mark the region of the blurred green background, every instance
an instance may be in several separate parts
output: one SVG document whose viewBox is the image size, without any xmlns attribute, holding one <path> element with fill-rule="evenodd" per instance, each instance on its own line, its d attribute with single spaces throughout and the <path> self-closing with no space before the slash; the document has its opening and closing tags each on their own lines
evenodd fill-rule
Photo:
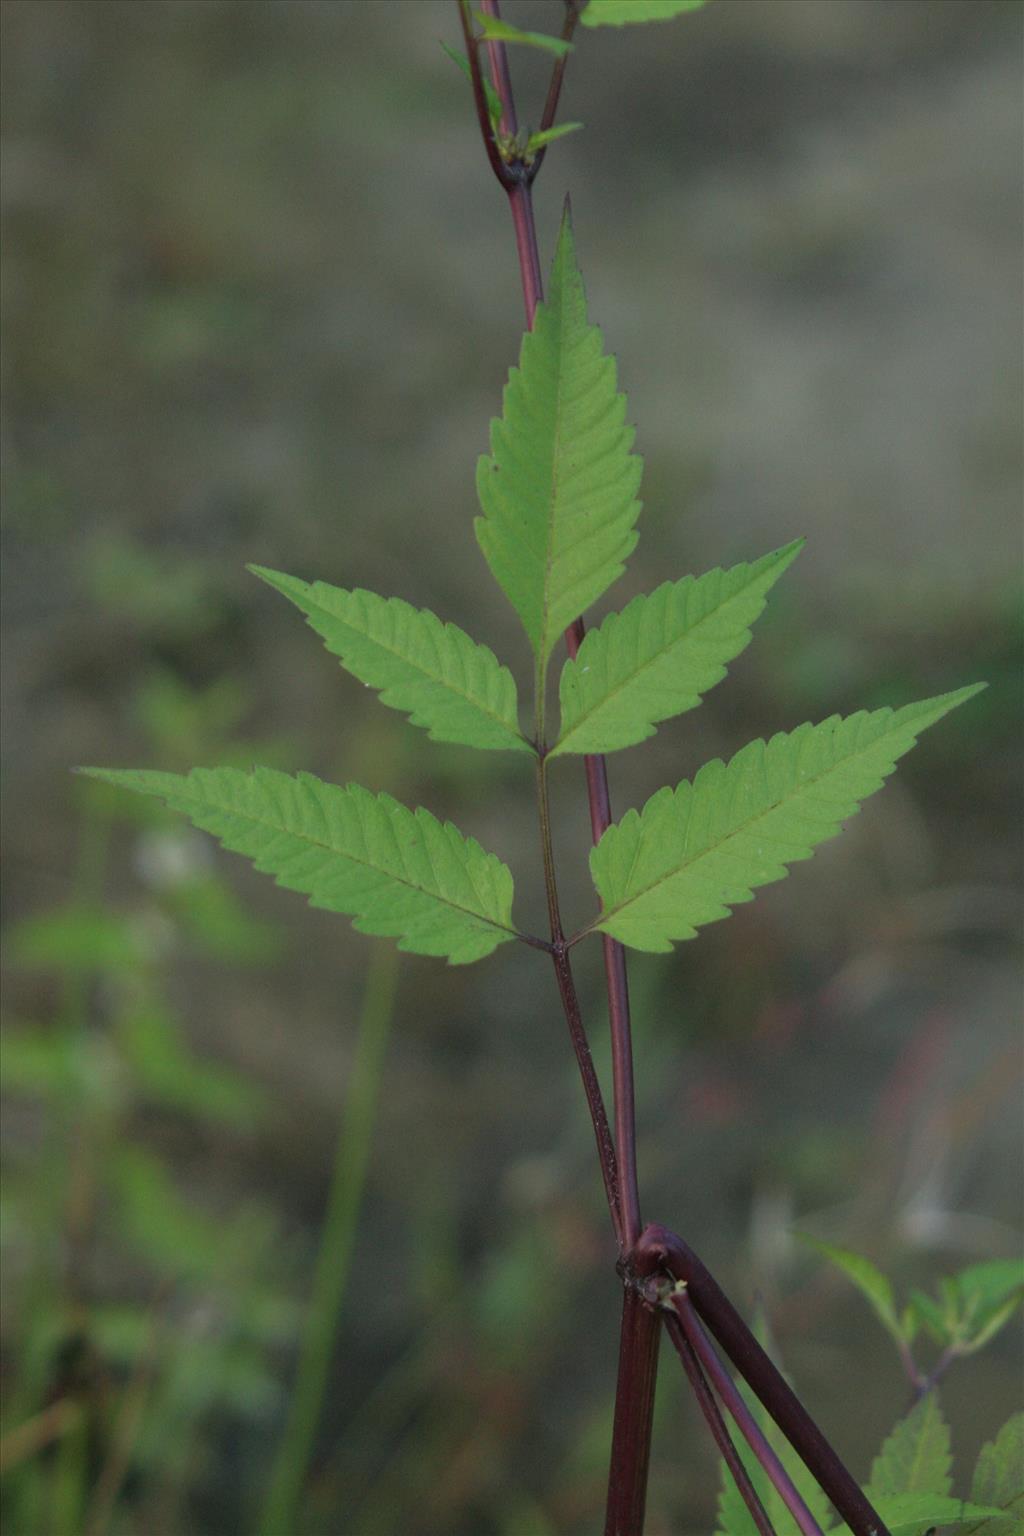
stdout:
<svg viewBox="0 0 1024 1536">
<path fill-rule="evenodd" d="M 407 598 L 461 624 L 529 678 L 525 644 L 472 539 L 474 468 L 523 324 L 511 223 L 480 149 L 467 86 L 438 45 L 459 45 L 454 6 L 434 0 L 9 0 L 2 6 L 4 157 L 4 1286 L 0 1311 L 10 1536 L 252 1536 L 289 1397 L 366 987 L 376 945 L 264 880 L 170 817 L 70 776 L 74 763 L 170 767 L 259 760 L 387 790 L 449 816 L 514 865 L 522 915 L 542 912 L 530 775 L 513 759 L 430 744 L 344 674 L 288 606 L 244 572 L 245 561 Z M 927 738 L 840 842 L 672 957 L 633 959 L 644 1212 L 679 1229 L 748 1311 L 760 1304 L 806 1401 L 860 1474 L 908 1397 L 896 1358 L 860 1300 L 792 1239 L 795 1226 L 869 1252 L 906 1289 L 961 1266 L 1019 1252 L 1019 887 L 1021 12 L 1014 0 L 720 0 L 671 26 L 580 34 L 561 113 L 587 129 L 550 149 L 536 195 L 545 262 L 568 189 L 592 312 L 616 354 L 646 466 L 640 547 L 606 608 L 675 575 L 755 557 L 801 534 L 809 541 L 726 683 L 699 709 L 609 765 L 619 810 L 754 736 L 854 707 L 920 698 L 983 677 L 992 687 Z M 544 958 L 513 946 L 467 971 L 402 956 L 371 1134 L 367 1187 L 300 1526 L 305 1536 L 538 1536 L 593 1532 L 601 1517 L 620 1308 L 592 1140 Z M 648 1536 L 713 1529 L 716 1457 L 666 1355 L 653 1460 Z M 945 1398 L 962 1467 L 1015 1404 L 1022 1356 L 1013 1329 L 952 1373 Z M 568 920 L 588 914 L 583 773 L 569 762 L 557 776 L 558 851 Z M 541 55 L 513 58 L 521 117 L 537 123 L 547 75 Z M 585 1015 L 605 1063 L 598 950 L 578 954 Z M 509 0 L 508 20 L 555 31 L 556 0 Z"/>
</svg>

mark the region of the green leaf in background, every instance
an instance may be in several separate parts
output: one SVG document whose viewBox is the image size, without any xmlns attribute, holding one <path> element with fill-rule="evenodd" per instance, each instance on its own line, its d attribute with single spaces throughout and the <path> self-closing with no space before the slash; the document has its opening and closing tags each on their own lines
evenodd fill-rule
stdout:
<svg viewBox="0 0 1024 1536">
<path fill-rule="evenodd" d="M 172 886 L 163 894 L 168 906 L 191 941 L 208 956 L 225 962 L 258 966 L 270 964 L 279 956 L 283 947 L 281 937 L 273 927 L 251 915 L 232 889 L 216 877 L 202 877 L 195 879 L 186 879 Z"/>
<path fill-rule="evenodd" d="M 220 1221 L 184 1200 L 166 1165 L 147 1149 L 122 1143 L 115 1150 L 110 1162 L 110 1175 L 119 1210 L 120 1228 L 137 1249 L 149 1262 L 173 1275 L 213 1273 L 218 1268 L 223 1233 Z"/>
<path fill-rule="evenodd" d="M 999 1514 L 997 1509 L 981 1506 L 951 1497 L 932 1493 L 910 1493 L 884 1496 L 876 1505 L 877 1511 L 892 1536 L 924 1536 L 935 1528 L 958 1527 Z"/>
<path fill-rule="evenodd" d="M 814 848 L 835 835 L 864 798 L 880 788 L 898 758 L 911 748 L 921 732 L 985 685 L 974 685 L 896 711 L 886 708 L 799 727 L 796 731 L 749 744 L 726 765 L 719 759 L 703 766 L 694 781 L 658 791 L 640 812 L 631 811 L 609 828 L 591 854 L 591 870 L 604 910 L 593 926 L 631 946 L 653 952 L 669 951 L 673 939 L 693 938 L 698 927 L 728 916 L 732 906 L 751 899 L 754 888 L 785 877 L 788 864 L 810 857 Z"/>
<path fill-rule="evenodd" d="M 796 1234 L 799 1240 L 810 1246 L 843 1271 L 865 1298 L 886 1330 L 900 1342 L 905 1336 L 904 1329 L 897 1314 L 894 1292 L 890 1281 L 868 1258 L 851 1250 L 827 1243 L 802 1232 Z"/>
<path fill-rule="evenodd" d="M 481 76 L 487 104 L 488 114 L 493 128 L 497 128 L 501 118 L 503 109 L 500 96 L 483 71 Z M 460 68 L 472 85 L 472 70 L 468 59 L 463 53 L 450 47 L 442 41 L 441 46 L 444 52 Z"/>
<path fill-rule="evenodd" d="M 952 1486 L 950 1471 L 952 1459 L 949 1428 L 942 1414 L 937 1393 L 933 1391 L 923 1397 L 895 1427 L 887 1438 L 872 1465 L 870 1481 L 866 1493 L 876 1508 L 887 1496 L 902 1494 L 949 1494 Z"/>
<path fill-rule="evenodd" d="M 801 539 L 755 562 L 663 584 L 648 596 L 634 598 L 621 613 L 610 614 L 598 628 L 587 633 L 575 659 L 566 661 L 560 680 L 561 731 L 551 756 L 567 753 L 604 753 L 637 743 L 654 734 L 656 723 L 698 706 L 702 695 L 726 675 L 726 664 L 744 649 L 751 639 L 749 627 L 765 607 L 767 592 L 804 546 Z"/>
<path fill-rule="evenodd" d="M 561 38 L 547 34 L 519 29 L 499 18 L 477 10 L 473 17 L 480 27 L 482 39 L 507 43 L 524 45 L 543 50 L 560 58 L 572 50 L 572 45 Z"/>
<path fill-rule="evenodd" d="M 17 965 L 66 973 L 122 973 L 132 971 L 149 959 L 148 946 L 139 927 L 128 919 L 106 911 L 99 907 L 67 906 L 26 919 L 11 930 L 6 946 L 9 959 Z"/>
<path fill-rule="evenodd" d="M 282 593 L 306 614 L 308 622 L 347 669 L 364 684 L 380 691 L 381 703 L 409 714 L 411 723 L 427 729 L 432 740 L 452 742 L 492 750 L 532 751 L 519 731 L 516 686 L 512 676 L 487 647 L 476 643 L 460 629 L 397 598 L 386 599 L 362 589 L 350 591 L 319 582 L 313 584 L 257 566 L 248 568 Z"/>
<path fill-rule="evenodd" d="M 1024 1411 L 1013 1415 L 1001 1429 L 995 1439 L 982 1447 L 975 1468 L 971 1490 L 971 1500 L 978 1504 L 997 1507 L 1003 1512 L 1003 1518 L 985 1524 L 986 1536 L 1017 1536 L 1024 1527 Z M 970 1528 L 972 1533 L 981 1526 Z"/>
<path fill-rule="evenodd" d="M 947 1320 L 942 1308 L 934 1299 L 917 1290 L 911 1290 L 910 1305 L 916 1319 L 925 1329 L 935 1342 L 945 1345 L 951 1341 L 951 1325 Z"/>
<path fill-rule="evenodd" d="M 221 1123 L 240 1130 L 263 1123 L 267 1107 L 266 1095 L 260 1088 L 226 1068 L 199 1060 L 184 1047 L 172 1020 L 157 1002 L 126 1015 L 118 1027 L 119 1042 L 136 1075 L 140 1097 L 212 1123 Z"/>
<path fill-rule="evenodd" d="M 593 27 L 607 25 L 620 26 L 631 23 L 669 20 L 679 15 L 700 9 L 707 0 L 590 0 L 580 17 L 583 25 Z"/>
<path fill-rule="evenodd" d="M 526 143 L 526 154 L 531 154 L 550 143 L 583 128 L 584 123 L 577 121 L 563 123 L 544 130 L 531 133 Z"/>
<path fill-rule="evenodd" d="M 233 768 L 194 769 L 186 776 L 135 770 L 82 770 L 116 785 L 157 797 L 217 837 L 225 847 L 251 857 L 257 869 L 275 875 L 278 885 L 307 894 L 313 906 L 351 915 L 359 932 L 398 938 L 401 949 L 464 963 L 481 958 L 517 935 L 511 923 L 512 877 L 506 866 L 449 823 L 440 823 L 425 809 L 410 810 L 385 794 L 375 795 L 355 784 L 341 788 L 304 773 L 294 776 L 260 767 L 247 774 Z"/>
<path fill-rule="evenodd" d="M 984 1346 L 1009 1320 L 1024 1300 L 1024 1259 L 991 1260 L 958 1272 L 947 1284 L 951 1300 L 959 1315 L 962 1353 L 972 1353 Z"/>
<path fill-rule="evenodd" d="M 999 1259 L 972 1266 L 952 1276 L 943 1277 L 939 1282 L 940 1299 L 936 1300 L 916 1290 L 911 1293 L 911 1306 L 916 1317 L 936 1342 L 944 1346 L 954 1346 L 960 1355 L 970 1354 L 984 1346 L 1007 1323 L 1024 1299 L 1024 1259 Z"/>
<path fill-rule="evenodd" d="M 28 1025 L 12 1025 L 8 1020 L 4 1025 L 2 1060 L 3 1087 L 6 1093 L 21 1093 L 45 1099 L 67 1094 L 78 1086 L 75 1056 L 76 1038 L 66 1030 L 54 1030 Z"/>
<path fill-rule="evenodd" d="M 587 322 L 585 298 L 567 212 L 558 241 L 548 303 L 538 306 L 534 329 L 523 338 L 519 367 L 511 370 L 504 394 L 502 418 L 491 424 L 491 455 L 480 457 L 476 485 L 484 517 L 476 519 L 477 538 L 494 576 L 522 620 L 537 657 L 540 677 L 556 639 L 620 575 L 635 544 L 641 460 L 630 452 L 635 434 L 625 423 L 626 398 L 617 392 L 615 361 L 603 353 L 600 331 Z"/>
</svg>

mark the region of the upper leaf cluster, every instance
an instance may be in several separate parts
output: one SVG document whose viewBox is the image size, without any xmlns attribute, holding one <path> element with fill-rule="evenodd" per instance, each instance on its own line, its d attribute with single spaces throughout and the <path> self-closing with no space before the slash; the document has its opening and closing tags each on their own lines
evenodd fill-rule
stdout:
<svg viewBox="0 0 1024 1536">
<path fill-rule="evenodd" d="M 491 423 L 490 452 L 479 459 L 477 538 L 492 573 L 522 621 L 535 657 L 533 734 L 523 733 L 514 678 L 489 649 L 454 625 L 404 601 L 251 567 L 297 606 L 349 672 L 438 741 L 536 756 L 543 775 L 558 756 L 609 752 L 641 742 L 664 720 L 696 707 L 746 645 L 771 588 L 797 556 L 800 539 L 751 563 L 666 582 L 586 634 L 559 679 L 560 731 L 548 743 L 544 707 L 547 664 L 560 635 L 615 582 L 636 542 L 641 468 L 613 360 L 589 318 L 567 212 L 558 238 L 548 302 L 540 305 L 505 387 L 502 416 Z M 609 827 L 590 856 L 601 911 L 581 934 L 597 929 L 641 950 L 661 951 L 721 917 L 835 834 L 926 728 L 977 691 L 968 687 L 916 705 L 839 717 L 749 744 L 727 764 L 716 760 Z M 359 787 L 327 785 L 311 776 L 220 769 L 189 774 L 101 773 L 112 782 L 158 796 L 317 905 L 352 915 L 359 930 L 398 938 L 401 947 L 460 963 L 482 957 L 514 936 L 511 873 L 503 863 L 452 826 Z M 603 20 L 614 21 L 616 5 L 603 0 Z M 921 1322 L 935 1325 L 922 1303 Z"/>
</svg>

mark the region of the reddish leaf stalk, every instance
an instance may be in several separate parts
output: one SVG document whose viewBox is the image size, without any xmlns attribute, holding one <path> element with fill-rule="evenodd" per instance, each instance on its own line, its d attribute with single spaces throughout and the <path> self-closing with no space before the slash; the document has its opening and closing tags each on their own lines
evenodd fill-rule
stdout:
<svg viewBox="0 0 1024 1536">
<path fill-rule="evenodd" d="M 556 60 L 553 71 L 541 119 L 539 131 L 544 132 L 553 126 L 557 112 L 565 72 L 569 56 L 567 51 Z M 566 14 L 560 39 L 566 43 L 570 43 L 582 8 L 582 0 L 565 0 Z M 546 144 L 537 151 L 531 171 L 531 180 L 537 175 L 546 153 Z"/>
<path fill-rule="evenodd" d="M 823 1536 L 821 1529 L 726 1371 L 697 1319 L 687 1291 L 674 1291 L 668 1299 L 676 1314 L 687 1341 L 697 1359 L 704 1374 L 710 1381 L 746 1440 L 804 1536 Z"/>
<path fill-rule="evenodd" d="M 657 1224 L 647 1226 L 630 1260 L 640 1275 L 651 1275 L 659 1270 L 686 1283 L 689 1297 L 696 1311 L 775 1421 L 856 1536 L 889 1536 L 886 1526 L 843 1463 L 698 1256 L 676 1234 Z"/>
<path fill-rule="evenodd" d="M 566 954 L 563 973 L 556 956 L 556 971 L 599 1148 L 602 1173 L 621 1255 L 635 1244 L 642 1231 L 635 1149 L 635 1112 L 629 1004 L 625 955 L 620 944 L 604 936 L 604 955 L 612 1048 L 613 1094 L 616 1134 L 611 1145 L 603 1104 L 588 1082 L 592 1065 Z M 607 1536 L 640 1536 L 644 1521 L 660 1329 L 658 1315 L 650 1308 L 628 1300 L 624 1299 L 606 1520 Z M 515 233 L 528 329 L 532 329 L 537 305 L 543 300 L 543 287 L 530 184 L 541 162 L 538 156 L 531 173 L 521 165 L 517 177 L 499 157 L 497 178 L 507 193 Z M 585 763 L 593 838 L 596 843 L 612 820 L 605 758 L 587 755 Z M 503 104 L 503 126 L 517 123 L 504 45 L 489 44 L 493 82 Z M 551 127 L 564 75 L 564 58 L 556 66 L 545 110 L 545 127 Z M 565 634 L 569 654 L 574 657 L 585 632 L 580 618 Z M 459 9 L 471 57 L 476 51 L 463 2 Z M 564 36 L 570 36 L 578 15 L 570 0 Z M 485 13 L 498 17 L 497 0 L 481 0 Z M 484 89 L 473 80 L 479 118 Z"/>
<path fill-rule="evenodd" d="M 555 969 L 597 1139 L 602 1173 L 626 1277 L 605 1536 L 642 1536 L 660 1329 L 658 1313 L 643 1295 L 641 1279 L 659 1270 L 687 1282 L 693 1305 L 808 1466 L 856 1536 L 890 1536 L 879 1517 L 706 1268 L 681 1239 L 661 1226 L 642 1230 L 636 1165 L 634 1092 L 627 976 L 623 946 L 603 935 L 611 1033 L 616 1138 L 613 1144 L 583 1025 L 557 909 L 545 791 L 542 791 L 542 828 Z M 540 165 L 539 154 L 530 167 L 498 146 L 488 116 L 479 61 L 479 41 L 473 33 L 467 0 L 458 3 L 469 58 L 478 119 L 492 169 L 507 195 L 514 226 L 528 329 L 543 294 L 530 185 Z M 585 758 L 592 831 L 596 843 L 612 820 L 605 758 L 594 754 Z M 502 103 L 501 132 L 515 135 L 517 122 L 504 44 L 487 42 L 492 78 Z M 689 1352 L 682 1364 L 697 1366 L 691 1383 L 715 1435 L 721 1416 L 682 1323 L 674 1311 L 668 1323 L 678 1349 L 680 1337 Z M 723 1452 L 762 1536 L 772 1536 L 763 1511 L 757 1517 L 735 1448 L 729 1456 Z M 551 127 L 564 75 L 564 58 L 556 67 L 545 108 L 544 127 Z M 564 636 L 570 656 L 575 656 L 585 634 L 582 619 L 577 619 Z M 572 33 L 578 6 L 567 0 L 566 36 Z M 480 0 L 484 13 L 499 17 L 498 0 Z"/>
<path fill-rule="evenodd" d="M 774 1529 L 747 1471 L 733 1443 L 697 1356 L 679 1318 L 666 1314 L 665 1325 L 671 1339 L 678 1352 L 691 1387 L 721 1454 L 761 1536 L 775 1536 Z"/>
</svg>

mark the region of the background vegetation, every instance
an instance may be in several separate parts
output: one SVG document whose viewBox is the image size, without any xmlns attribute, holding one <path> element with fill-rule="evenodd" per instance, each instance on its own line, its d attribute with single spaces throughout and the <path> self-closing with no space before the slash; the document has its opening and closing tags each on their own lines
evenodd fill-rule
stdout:
<svg viewBox="0 0 1024 1536">
<path fill-rule="evenodd" d="M 5 1244 L 0 1340 L 7 1434 L 29 1424 L 39 1443 L 8 1439 L 17 1536 L 53 1531 L 250 1536 L 282 1425 L 371 955 L 343 921 L 310 911 L 157 810 L 70 778 L 72 763 L 273 763 L 363 782 L 449 815 L 513 863 L 525 900 L 541 910 L 530 784 L 514 760 L 416 746 L 403 721 L 364 697 L 282 603 L 243 571 L 247 560 L 428 604 L 501 651 L 528 657 L 472 541 L 473 469 L 522 327 L 514 248 L 461 79 L 437 44 L 457 42 L 454 8 L 441 0 L 8 1 L 3 8 L 6 381 L 4 390 Z M 548 252 L 567 187 L 593 312 L 616 353 L 647 463 L 640 545 L 609 607 L 673 574 L 754 556 L 803 533 L 809 542 L 724 690 L 610 770 L 620 809 L 757 734 L 836 710 L 926 696 L 977 677 L 993 686 L 913 755 L 878 802 L 791 879 L 670 957 L 635 957 L 642 1169 L 650 1208 L 705 1252 L 739 1301 L 760 1303 L 806 1400 L 861 1473 L 907 1399 L 897 1360 L 863 1304 L 790 1235 L 794 1226 L 871 1253 L 904 1289 L 968 1264 L 1019 1252 L 1018 848 L 1015 827 L 1020 408 L 1020 9 L 997 0 L 718 0 L 684 25 L 581 36 L 563 108 L 588 129 L 552 148 L 537 197 Z M 466 973 L 403 956 L 372 1138 L 368 1188 L 309 1494 L 306 1531 L 528 1536 L 591 1530 L 603 1496 L 618 1311 L 589 1131 L 547 966 L 513 945 Z M 716 1462 L 673 1370 L 665 1370 L 655 1445 L 650 1534 L 712 1529 Z M 962 1468 L 1015 1405 L 1021 1340 L 1012 1331 L 955 1369 L 945 1402 Z M 585 913 L 583 784 L 563 773 L 558 811 L 567 914 Z M 602 983 L 595 955 L 579 969 L 586 1013 L 601 1040 Z M 523 0 L 509 18 L 550 30 L 554 0 Z M 544 81 L 544 61 L 516 57 L 522 94 Z"/>
</svg>

